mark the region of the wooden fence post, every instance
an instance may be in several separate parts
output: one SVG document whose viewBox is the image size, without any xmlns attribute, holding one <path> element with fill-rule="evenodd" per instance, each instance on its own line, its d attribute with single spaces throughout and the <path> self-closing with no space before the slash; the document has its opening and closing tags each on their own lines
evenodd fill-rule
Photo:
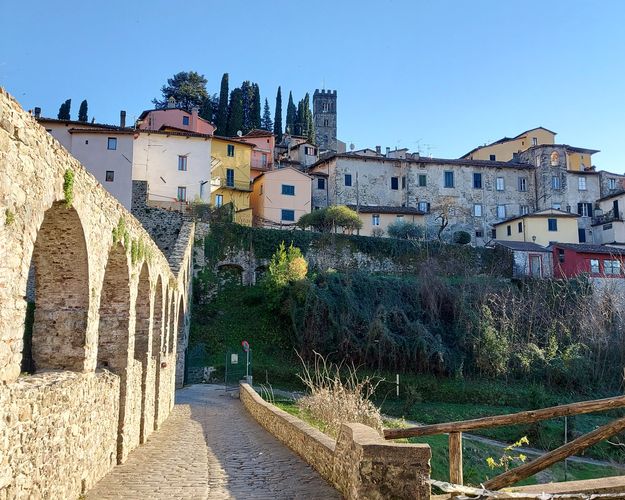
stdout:
<svg viewBox="0 0 625 500">
<path fill-rule="evenodd" d="M 462 432 L 451 432 L 449 435 L 449 470 L 450 482 L 454 484 L 463 485 L 463 469 L 462 446 Z"/>
</svg>

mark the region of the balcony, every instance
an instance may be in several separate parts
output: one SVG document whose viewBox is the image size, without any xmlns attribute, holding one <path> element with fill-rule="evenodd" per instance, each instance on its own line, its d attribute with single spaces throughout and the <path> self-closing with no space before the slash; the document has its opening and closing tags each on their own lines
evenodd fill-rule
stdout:
<svg viewBox="0 0 625 500">
<path fill-rule="evenodd" d="M 225 189 L 229 189 L 239 191 L 250 192 L 252 191 L 251 182 L 249 181 L 230 181 L 227 179 L 219 178 L 211 180 L 211 185 L 212 191 L 222 188 Z"/>
<path fill-rule="evenodd" d="M 623 221 L 623 215 L 621 211 L 615 212 L 613 209 L 605 213 L 599 215 L 595 215 L 592 219 L 592 226 L 605 224 L 616 221 Z"/>
<path fill-rule="evenodd" d="M 258 171 L 267 171 L 271 169 L 271 165 L 267 160 L 266 158 L 263 162 L 263 160 L 259 158 L 253 158 L 251 161 L 251 168 Z"/>
</svg>

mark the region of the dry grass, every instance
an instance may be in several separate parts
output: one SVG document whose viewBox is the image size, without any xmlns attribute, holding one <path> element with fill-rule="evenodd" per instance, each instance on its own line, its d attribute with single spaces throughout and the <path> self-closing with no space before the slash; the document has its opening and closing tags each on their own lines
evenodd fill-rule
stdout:
<svg viewBox="0 0 625 500">
<path fill-rule="evenodd" d="M 377 386 L 383 380 L 370 377 L 359 379 L 356 367 L 352 365 L 335 364 L 328 361 L 326 357 L 314 351 L 314 361 L 312 366 L 303 362 L 303 373 L 298 375 L 309 391 L 309 395 L 303 397 L 298 400 L 297 404 L 300 409 L 314 419 L 323 423 L 325 432 L 336 437 L 343 423 L 362 423 L 382 433 L 382 418 L 379 409 L 369 399 L 374 392 Z"/>
</svg>

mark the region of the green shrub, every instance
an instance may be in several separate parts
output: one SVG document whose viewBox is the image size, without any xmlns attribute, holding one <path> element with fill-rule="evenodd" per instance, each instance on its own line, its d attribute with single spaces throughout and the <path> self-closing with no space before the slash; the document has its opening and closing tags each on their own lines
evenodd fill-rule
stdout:
<svg viewBox="0 0 625 500">
<path fill-rule="evenodd" d="M 470 243 L 471 241 L 471 236 L 468 232 L 464 231 L 456 231 L 454 234 L 453 238 L 453 242 L 457 244 L 465 245 Z"/>
<path fill-rule="evenodd" d="M 425 234 L 425 228 L 414 223 L 399 219 L 388 226 L 387 232 L 390 237 L 399 239 L 412 240 L 422 239 Z"/>
</svg>

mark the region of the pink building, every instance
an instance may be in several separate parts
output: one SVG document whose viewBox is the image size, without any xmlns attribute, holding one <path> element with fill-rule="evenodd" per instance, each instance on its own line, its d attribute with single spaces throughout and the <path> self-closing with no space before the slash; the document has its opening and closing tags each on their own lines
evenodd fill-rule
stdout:
<svg viewBox="0 0 625 500">
<path fill-rule="evenodd" d="M 254 129 L 240 139 L 244 141 L 256 145 L 252 151 L 251 164 L 251 175 L 252 179 L 256 178 L 260 173 L 273 169 L 273 153 L 275 145 L 275 136 L 271 132 L 260 129 Z"/>
<path fill-rule="evenodd" d="M 170 107 L 172 108 L 166 108 L 143 111 L 139 117 L 137 124 L 137 128 L 144 130 L 152 130 L 171 129 L 179 131 L 185 131 L 209 135 L 213 135 L 216 127 L 210 122 L 198 116 L 198 108 L 193 108 L 191 112 L 182 109 Z"/>
</svg>

